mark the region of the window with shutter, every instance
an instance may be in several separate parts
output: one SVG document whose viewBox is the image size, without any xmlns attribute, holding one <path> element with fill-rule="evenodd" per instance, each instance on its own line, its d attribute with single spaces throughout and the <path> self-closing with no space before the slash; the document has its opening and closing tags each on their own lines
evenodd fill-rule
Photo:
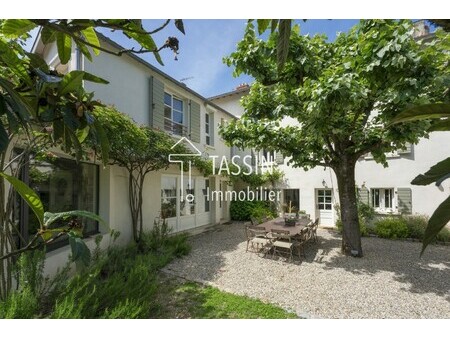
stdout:
<svg viewBox="0 0 450 338">
<path fill-rule="evenodd" d="M 412 212 L 412 192 L 411 188 L 398 188 L 397 191 L 398 204 L 398 208 L 399 212 L 406 214 L 411 214 Z"/>
<path fill-rule="evenodd" d="M 277 151 L 275 154 L 276 159 L 276 163 L 280 165 L 284 164 L 284 157 L 282 153 Z"/>
<path fill-rule="evenodd" d="M 191 100 L 189 104 L 190 108 L 190 139 L 195 142 L 200 143 L 200 105 L 196 102 Z"/>
<path fill-rule="evenodd" d="M 150 81 L 150 101 L 151 105 L 150 110 L 150 117 L 149 121 L 151 126 L 158 129 L 164 130 L 164 125 L 165 121 L 164 116 L 164 86 L 162 82 L 151 76 Z"/>
<path fill-rule="evenodd" d="M 361 202 L 366 204 L 369 205 L 369 190 L 367 188 L 363 187 L 358 189 L 359 199 Z"/>
</svg>

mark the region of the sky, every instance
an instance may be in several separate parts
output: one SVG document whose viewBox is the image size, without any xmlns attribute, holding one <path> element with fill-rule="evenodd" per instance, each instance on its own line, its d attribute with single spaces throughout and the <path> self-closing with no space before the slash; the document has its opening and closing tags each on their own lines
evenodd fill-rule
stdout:
<svg viewBox="0 0 450 338">
<path fill-rule="evenodd" d="M 205 97 L 209 97 L 233 90 L 241 83 L 252 83 L 252 78 L 248 76 L 232 77 L 233 69 L 225 65 L 222 60 L 224 56 L 229 56 L 236 48 L 236 44 L 243 38 L 246 20 L 212 20 L 203 19 L 199 20 L 183 20 L 186 35 L 184 35 L 175 28 L 173 21 L 161 31 L 152 36 L 158 46 L 163 45 L 168 36 L 176 36 L 179 40 L 180 49 L 177 62 L 175 61 L 173 52 L 166 48 L 160 53 L 165 65 L 161 67 L 151 54 L 140 54 L 139 56 L 169 75 L 178 80 L 187 79 L 182 82 L 192 89 Z M 337 32 L 347 32 L 358 20 L 335 20 L 315 20 L 299 21 L 301 33 L 313 35 L 317 33 L 327 35 L 330 41 L 334 39 Z M 119 32 L 112 33 L 107 31 L 100 31 L 126 48 L 133 47 L 132 41 Z M 144 20 L 144 27 L 149 30 L 159 27 L 165 20 Z"/>
</svg>

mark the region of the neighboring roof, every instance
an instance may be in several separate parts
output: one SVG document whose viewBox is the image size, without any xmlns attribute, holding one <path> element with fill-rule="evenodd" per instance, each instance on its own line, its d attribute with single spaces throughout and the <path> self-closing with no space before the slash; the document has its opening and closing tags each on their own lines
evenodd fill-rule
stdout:
<svg viewBox="0 0 450 338">
<path fill-rule="evenodd" d="M 190 93 L 202 100 L 214 108 L 236 119 L 236 116 L 226 110 L 222 108 L 188 87 L 183 83 L 177 80 L 165 73 L 160 70 L 148 62 L 144 60 L 135 54 L 131 53 L 126 53 L 126 55 L 137 61 L 176 85 L 180 87 Z M 102 34 L 97 32 L 98 37 L 105 42 L 109 44 L 114 48 L 121 50 L 125 49 L 125 48 L 109 38 Z"/>
<path fill-rule="evenodd" d="M 223 98 L 229 96 L 237 95 L 238 94 L 245 93 L 249 92 L 250 87 L 245 87 L 239 88 L 238 86 L 238 88 L 232 91 L 221 94 L 211 97 L 208 98 L 208 100 L 214 100 Z"/>
</svg>

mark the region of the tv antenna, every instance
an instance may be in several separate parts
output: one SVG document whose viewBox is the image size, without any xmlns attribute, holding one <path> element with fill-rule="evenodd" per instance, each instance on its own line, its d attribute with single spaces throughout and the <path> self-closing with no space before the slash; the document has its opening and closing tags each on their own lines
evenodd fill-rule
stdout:
<svg viewBox="0 0 450 338">
<path fill-rule="evenodd" d="M 194 78 L 193 76 L 188 76 L 190 77 L 186 77 L 179 80 L 180 82 L 184 82 Z"/>
</svg>

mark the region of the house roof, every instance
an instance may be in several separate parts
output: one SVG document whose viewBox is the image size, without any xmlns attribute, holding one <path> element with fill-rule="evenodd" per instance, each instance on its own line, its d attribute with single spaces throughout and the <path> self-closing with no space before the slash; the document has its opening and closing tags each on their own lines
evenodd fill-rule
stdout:
<svg viewBox="0 0 450 338">
<path fill-rule="evenodd" d="M 250 88 L 249 86 L 242 86 L 244 87 L 239 87 L 232 91 L 227 92 L 214 96 L 208 98 L 208 100 L 213 100 L 220 99 L 226 97 L 235 95 L 242 94 L 249 92 Z"/>
<path fill-rule="evenodd" d="M 183 83 L 170 76 L 157 68 L 148 62 L 144 60 L 137 55 L 132 53 L 123 54 L 133 59 L 140 63 L 159 75 L 190 93 L 202 100 L 209 105 L 218 110 L 230 116 L 230 117 L 237 118 L 233 114 L 222 108 L 188 87 Z M 99 39 L 111 45 L 112 47 L 120 50 L 125 48 L 111 39 L 102 34 L 97 32 Z"/>
<path fill-rule="evenodd" d="M 235 119 L 236 119 L 236 116 L 224 109 L 198 93 L 188 87 L 183 83 L 170 76 L 157 68 L 148 62 L 144 60 L 135 54 L 131 53 L 127 53 L 123 54 L 133 59 L 174 84 L 192 94 L 203 101 L 207 104 L 215 109 L 224 113 Z M 107 43 L 112 47 L 121 50 L 126 49 L 116 42 L 102 34 L 98 32 L 97 33 L 100 40 Z M 40 29 L 32 46 L 32 52 L 39 48 L 39 41 L 43 47 L 42 41 L 40 39 L 41 33 Z"/>
</svg>

